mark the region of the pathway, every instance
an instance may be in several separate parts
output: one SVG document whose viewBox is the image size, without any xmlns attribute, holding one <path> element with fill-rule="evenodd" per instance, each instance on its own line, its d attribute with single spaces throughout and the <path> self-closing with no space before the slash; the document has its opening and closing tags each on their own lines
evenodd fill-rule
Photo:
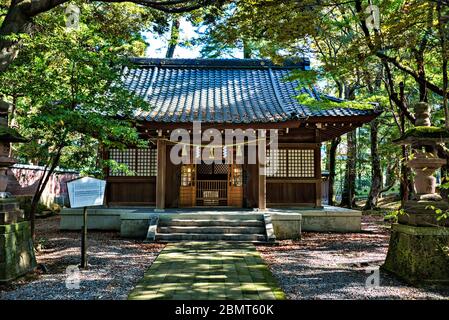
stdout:
<svg viewBox="0 0 449 320">
<path fill-rule="evenodd" d="M 182 242 L 167 245 L 152 265 L 146 272 L 143 278 L 129 295 L 129 299 L 137 300 L 160 299 L 172 299 L 176 300 L 189 299 L 214 300 L 229 299 L 234 300 L 249 299 L 253 300 L 262 299 L 284 299 L 284 295 L 277 282 L 253 245 L 248 243 L 210 242 Z"/>
</svg>

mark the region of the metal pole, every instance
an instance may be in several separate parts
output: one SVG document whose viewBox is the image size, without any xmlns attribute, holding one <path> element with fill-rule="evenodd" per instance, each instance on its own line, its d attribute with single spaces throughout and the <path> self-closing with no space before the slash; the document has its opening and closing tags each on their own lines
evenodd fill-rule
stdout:
<svg viewBox="0 0 449 320">
<path fill-rule="evenodd" d="M 83 207 L 83 226 L 82 230 L 81 247 L 81 268 L 82 268 L 86 269 L 88 265 L 87 260 L 87 212 L 87 207 Z"/>
</svg>

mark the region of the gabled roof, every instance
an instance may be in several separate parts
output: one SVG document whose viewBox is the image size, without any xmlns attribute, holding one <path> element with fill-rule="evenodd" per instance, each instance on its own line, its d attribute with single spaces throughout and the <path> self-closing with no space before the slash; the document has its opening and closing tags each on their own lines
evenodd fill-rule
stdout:
<svg viewBox="0 0 449 320">
<path fill-rule="evenodd" d="M 148 112 L 137 112 L 137 119 L 142 121 L 171 123 L 200 121 L 210 123 L 260 123 L 279 122 L 310 117 L 344 117 L 372 115 L 374 111 L 343 108 L 320 110 L 312 109 L 304 105 L 299 104 L 295 97 L 302 93 L 306 93 L 317 100 L 324 96 L 315 90 L 302 86 L 299 81 L 286 81 L 285 79 L 293 69 L 310 70 L 310 63 L 308 59 L 303 59 L 295 63 L 287 62 L 281 66 L 274 65 L 271 61 L 258 59 L 157 59 L 133 58 L 134 67 L 124 71 L 124 82 L 126 87 L 146 100 L 153 109 Z"/>
</svg>

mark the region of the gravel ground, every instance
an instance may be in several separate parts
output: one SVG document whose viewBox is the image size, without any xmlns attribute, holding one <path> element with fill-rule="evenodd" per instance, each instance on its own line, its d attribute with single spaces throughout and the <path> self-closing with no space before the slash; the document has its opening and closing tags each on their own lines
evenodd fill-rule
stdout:
<svg viewBox="0 0 449 320">
<path fill-rule="evenodd" d="M 47 270 L 46 274 L 39 270 L 18 280 L 7 286 L 0 286 L 0 300 L 9 299 L 120 299 L 126 299 L 129 292 L 143 276 L 145 270 L 150 266 L 164 246 L 159 244 L 146 244 L 141 241 L 132 241 L 120 239 L 118 233 L 112 232 L 88 232 L 88 255 L 89 269 L 80 271 L 80 277 L 79 289 L 67 289 L 66 282 L 73 287 L 72 277 L 67 278 L 66 267 L 79 264 L 80 256 L 80 232 L 59 232 L 59 216 L 37 220 L 36 229 L 37 238 L 43 247 L 37 254 L 37 263 L 46 265 Z"/>
<path fill-rule="evenodd" d="M 279 246 L 257 246 L 258 249 L 289 299 L 449 299 L 449 288 L 417 288 L 409 286 L 387 273 L 380 271 L 379 287 L 372 287 L 366 286 L 367 278 L 374 272 L 369 270 L 377 270 L 385 259 L 388 247 L 389 235 L 389 224 L 383 223 L 382 218 L 374 216 L 363 216 L 363 233 L 345 234 L 304 233 L 301 241 L 281 241 Z"/>
<path fill-rule="evenodd" d="M 380 287 L 367 288 L 365 284 L 368 276 L 367 269 L 377 269 L 383 263 L 388 248 L 389 228 L 378 216 L 363 216 L 363 232 L 355 234 L 305 233 L 300 241 L 281 241 L 279 246 L 256 246 L 289 299 L 449 299 L 449 289 L 425 288 L 410 287 L 388 274 L 380 271 Z M 59 216 L 36 220 L 37 237 L 43 247 L 37 254 L 38 263 L 46 265 L 47 273 L 40 270 L 19 279 L 7 286 L 0 286 L 0 300 L 9 299 L 125 299 L 164 246 L 160 244 L 146 244 L 141 241 L 132 241 L 120 239 L 119 234 L 114 232 L 89 232 L 89 270 L 80 271 L 80 289 L 66 289 L 67 276 L 66 267 L 79 264 L 80 236 L 79 232 L 58 232 Z"/>
</svg>

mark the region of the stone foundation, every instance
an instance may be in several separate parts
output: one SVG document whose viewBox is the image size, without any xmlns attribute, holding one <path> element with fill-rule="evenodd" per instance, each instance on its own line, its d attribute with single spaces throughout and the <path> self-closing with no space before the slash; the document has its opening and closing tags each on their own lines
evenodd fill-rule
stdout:
<svg viewBox="0 0 449 320">
<path fill-rule="evenodd" d="M 275 214 L 271 214 L 271 220 L 273 227 L 275 236 L 277 240 L 297 239 L 301 239 L 302 225 L 302 214 L 285 214 L 277 213 Z"/>
<path fill-rule="evenodd" d="M 29 221 L 24 221 L 5 225 L 0 225 L 0 282 L 5 282 L 10 281 L 32 270 L 36 267 L 36 263 L 30 229 L 30 225 Z"/>
<path fill-rule="evenodd" d="M 421 227 L 399 224 L 393 224 L 388 253 L 384 264 L 383 269 L 396 275 L 410 283 L 426 282 L 429 283 L 449 283 L 449 228 L 443 227 Z"/>
<path fill-rule="evenodd" d="M 302 231 L 321 232 L 361 232 L 361 220 L 362 214 L 360 211 L 328 206 L 324 206 L 324 209 L 267 209 L 263 214 L 271 216 L 271 222 L 276 239 L 280 240 L 285 239 L 299 239 Z M 155 216 L 160 216 L 172 214 L 181 214 L 184 218 L 190 211 L 193 217 L 197 214 L 205 213 L 202 211 L 192 211 L 179 209 L 167 210 L 163 213 L 157 212 L 152 208 L 93 208 L 88 210 L 88 229 L 93 230 L 110 230 L 119 231 L 123 237 L 138 238 L 144 239 L 147 233 L 150 217 Z M 61 212 L 60 230 L 80 230 L 83 222 L 82 213 L 82 209 L 72 209 L 64 208 Z M 245 215 L 252 211 L 239 210 L 232 211 L 235 219 L 237 213 L 241 213 Z M 231 211 L 225 211 L 223 212 L 216 212 L 217 216 L 231 213 Z"/>
<path fill-rule="evenodd" d="M 125 213 L 121 215 L 121 219 L 120 236 L 127 238 L 132 238 L 145 239 L 147 236 L 148 230 L 152 216 L 157 218 L 158 214 L 138 213 Z"/>
<path fill-rule="evenodd" d="M 340 232 L 344 233 L 349 232 L 361 232 L 361 219 L 362 215 L 361 211 L 353 210 L 343 208 L 333 207 L 330 211 L 329 207 L 325 207 L 324 210 L 307 210 L 301 211 L 302 219 L 302 231 L 315 232 Z"/>
<path fill-rule="evenodd" d="M 124 213 L 131 212 L 134 210 L 120 209 L 112 209 L 104 208 L 98 209 L 92 208 L 88 208 L 87 211 L 88 218 L 87 220 L 88 230 L 98 230 L 119 231 L 121 227 L 121 214 Z M 60 230 L 80 230 L 83 225 L 83 209 L 69 208 L 65 208 L 61 211 Z"/>
</svg>

